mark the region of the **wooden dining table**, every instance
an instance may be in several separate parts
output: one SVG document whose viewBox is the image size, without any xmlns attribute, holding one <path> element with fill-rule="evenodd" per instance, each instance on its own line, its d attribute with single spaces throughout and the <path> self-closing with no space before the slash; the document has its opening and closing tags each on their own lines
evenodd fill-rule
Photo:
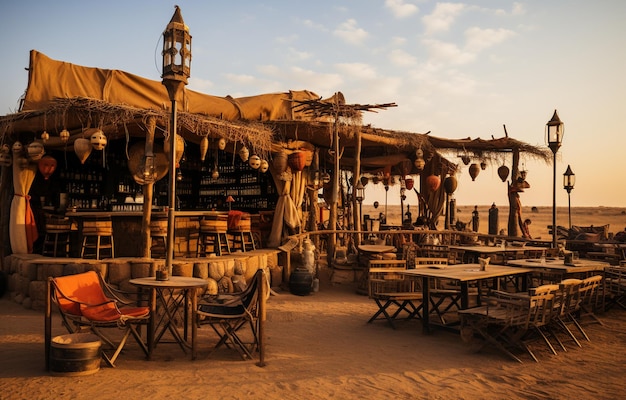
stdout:
<svg viewBox="0 0 626 400">
<path fill-rule="evenodd" d="M 404 270 L 399 273 L 408 277 L 417 278 L 422 280 L 421 284 L 423 296 L 422 323 L 422 329 L 423 333 L 430 333 L 431 324 L 430 319 L 430 304 L 431 296 L 430 289 L 433 285 L 433 281 L 444 279 L 458 281 L 460 285 L 460 309 L 465 309 L 469 307 L 469 284 L 476 281 L 478 289 L 478 300 L 480 303 L 480 282 L 487 280 L 497 280 L 504 277 L 523 277 L 531 273 L 532 269 L 499 265 L 488 265 L 483 271 L 480 264 L 474 263 L 467 264 L 420 266 L 419 268 Z M 521 284 L 519 290 L 525 291 L 527 279 L 520 279 Z"/>
<path fill-rule="evenodd" d="M 543 259 L 526 259 L 512 260 L 508 261 L 508 265 L 515 267 L 520 267 L 526 269 L 531 269 L 536 272 L 544 271 L 548 271 L 553 273 L 560 277 L 559 279 L 586 277 L 594 273 L 602 273 L 606 267 L 610 266 L 608 262 L 586 259 L 578 259 L 566 264 L 562 258 L 556 257 L 547 257 Z"/>
</svg>

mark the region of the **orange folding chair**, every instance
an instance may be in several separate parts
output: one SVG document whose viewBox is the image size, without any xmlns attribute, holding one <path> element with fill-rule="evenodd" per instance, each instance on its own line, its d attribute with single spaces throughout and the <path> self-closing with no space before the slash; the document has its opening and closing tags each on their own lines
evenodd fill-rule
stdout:
<svg viewBox="0 0 626 400">
<path fill-rule="evenodd" d="M 83 273 L 48 279 L 46 310 L 45 333 L 46 368 L 49 369 L 49 356 L 51 340 L 51 307 L 52 303 L 56 304 L 62 319 L 62 323 L 70 333 L 84 332 L 89 331 L 96 335 L 115 352 L 110 356 L 103 351 L 102 355 L 107 364 L 112 367 L 131 334 L 147 356 L 148 350 L 137 327 L 142 324 L 147 324 L 150 316 L 148 307 L 130 306 L 131 301 L 123 297 L 123 292 L 115 289 L 106 283 L 99 274 L 93 271 Z M 122 338 L 117 342 L 103 332 L 107 328 L 123 329 Z"/>
</svg>

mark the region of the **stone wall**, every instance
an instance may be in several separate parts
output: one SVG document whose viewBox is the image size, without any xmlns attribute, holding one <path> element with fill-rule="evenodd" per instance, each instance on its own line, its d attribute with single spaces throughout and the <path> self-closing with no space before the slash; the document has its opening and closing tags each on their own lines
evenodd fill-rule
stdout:
<svg viewBox="0 0 626 400">
<path fill-rule="evenodd" d="M 9 294 L 14 301 L 29 309 L 44 310 L 46 302 L 46 290 L 48 277 L 55 277 L 74 274 L 92 270 L 100 273 L 108 283 L 119 289 L 131 292 L 137 290 L 136 286 L 129 283 L 129 279 L 154 276 L 157 269 L 165 264 L 165 259 L 139 258 L 135 257 L 94 260 L 75 258 L 59 258 L 45 257 L 35 254 L 13 254 L 5 257 L 3 270 L 7 276 Z M 218 257 L 214 256 L 196 258 L 174 259 L 172 263 L 172 276 L 190 276 L 206 279 L 208 284 L 206 291 L 209 294 L 228 293 L 240 290 L 243 282 L 248 283 L 257 269 L 262 268 L 266 270 L 271 278 L 272 287 L 279 286 L 282 282 L 282 267 L 278 265 L 278 250 L 264 249 Z"/>
</svg>

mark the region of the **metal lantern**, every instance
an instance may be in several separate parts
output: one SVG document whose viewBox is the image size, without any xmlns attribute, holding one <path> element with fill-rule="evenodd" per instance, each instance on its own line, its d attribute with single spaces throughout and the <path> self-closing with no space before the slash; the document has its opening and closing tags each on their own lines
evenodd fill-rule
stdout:
<svg viewBox="0 0 626 400">
<path fill-rule="evenodd" d="M 563 185 L 565 190 L 566 190 L 569 194 L 574 187 L 575 183 L 575 175 L 571 169 L 570 165 L 569 164 L 566 170 L 566 171 L 563 175 Z"/>
<path fill-rule="evenodd" d="M 46 131 L 45 131 L 40 135 L 42 136 L 40 136 L 42 140 L 44 143 L 48 141 L 50 136 L 49 137 L 49 133 Z"/>
<path fill-rule="evenodd" d="M 254 169 L 259 169 L 261 164 L 261 160 L 259 156 L 257 155 L 252 155 L 249 159 L 249 161 L 248 162 L 250 167 Z"/>
<path fill-rule="evenodd" d="M 221 137 L 218 141 L 218 148 L 219 150 L 223 150 L 227 147 L 226 146 L 227 143 L 225 138 Z"/>
<path fill-rule="evenodd" d="M 60 132 L 59 136 L 61 141 L 65 143 L 66 142 L 67 142 L 70 136 L 69 131 L 68 131 L 65 129 L 64 129 Z"/>
<path fill-rule="evenodd" d="M 12 148 L 12 153 L 16 155 L 22 153 L 23 150 L 23 146 L 21 142 L 17 141 L 13 143 Z"/>
<path fill-rule="evenodd" d="M 186 86 L 188 77 L 190 76 L 191 52 L 191 37 L 188 26 L 185 24 L 179 7 L 175 5 L 175 12 L 163 33 L 163 49 L 162 53 L 163 59 L 162 79 L 183 82 Z"/>
<path fill-rule="evenodd" d="M 45 153 L 44 147 L 42 143 L 37 141 L 34 141 L 27 146 L 27 151 L 29 159 L 33 161 L 37 161 L 40 160 Z"/>
<path fill-rule="evenodd" d="M 102 150 L 106 147 L 107 143 L 107 139 L 102 130 L 98 129 L 92 133 L 90 138 L 90 142 L 94 150 L 98 150 L 98 151 Z"/>
<path fill-rule="evenodd" d="M 555 154 L 561 146 L 564 134 L 564 125 L 557 113 L 556 109 L 550 121 L 546 125 L 546 140 L 549 147 Z"/>
</svg>

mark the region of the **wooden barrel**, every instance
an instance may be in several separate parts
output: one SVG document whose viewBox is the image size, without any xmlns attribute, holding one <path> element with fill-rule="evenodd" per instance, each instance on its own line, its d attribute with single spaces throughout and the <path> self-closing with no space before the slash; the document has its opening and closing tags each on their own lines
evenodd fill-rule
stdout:
<svg viewBox="0 0 626 400">
<path fill-rule="evenodd" d="M 99 371 L 101 359 L 101 342 L 99 338 L 93 334 L 89 333 L 74 333 L 54 337 L 51 342 L 50 355 L 50 370 L 53 375 L 66 376 L 78 376 L 94 374 Z"/>
<path fill-rule="evenodd" d="M 228 223 L 228 214 L 220 214 L 216 215 L 206 216 L 200 220 L 200 230 L 203 231 L 219 232 L 223 232 L 227 231 Z"/>
</svg>

